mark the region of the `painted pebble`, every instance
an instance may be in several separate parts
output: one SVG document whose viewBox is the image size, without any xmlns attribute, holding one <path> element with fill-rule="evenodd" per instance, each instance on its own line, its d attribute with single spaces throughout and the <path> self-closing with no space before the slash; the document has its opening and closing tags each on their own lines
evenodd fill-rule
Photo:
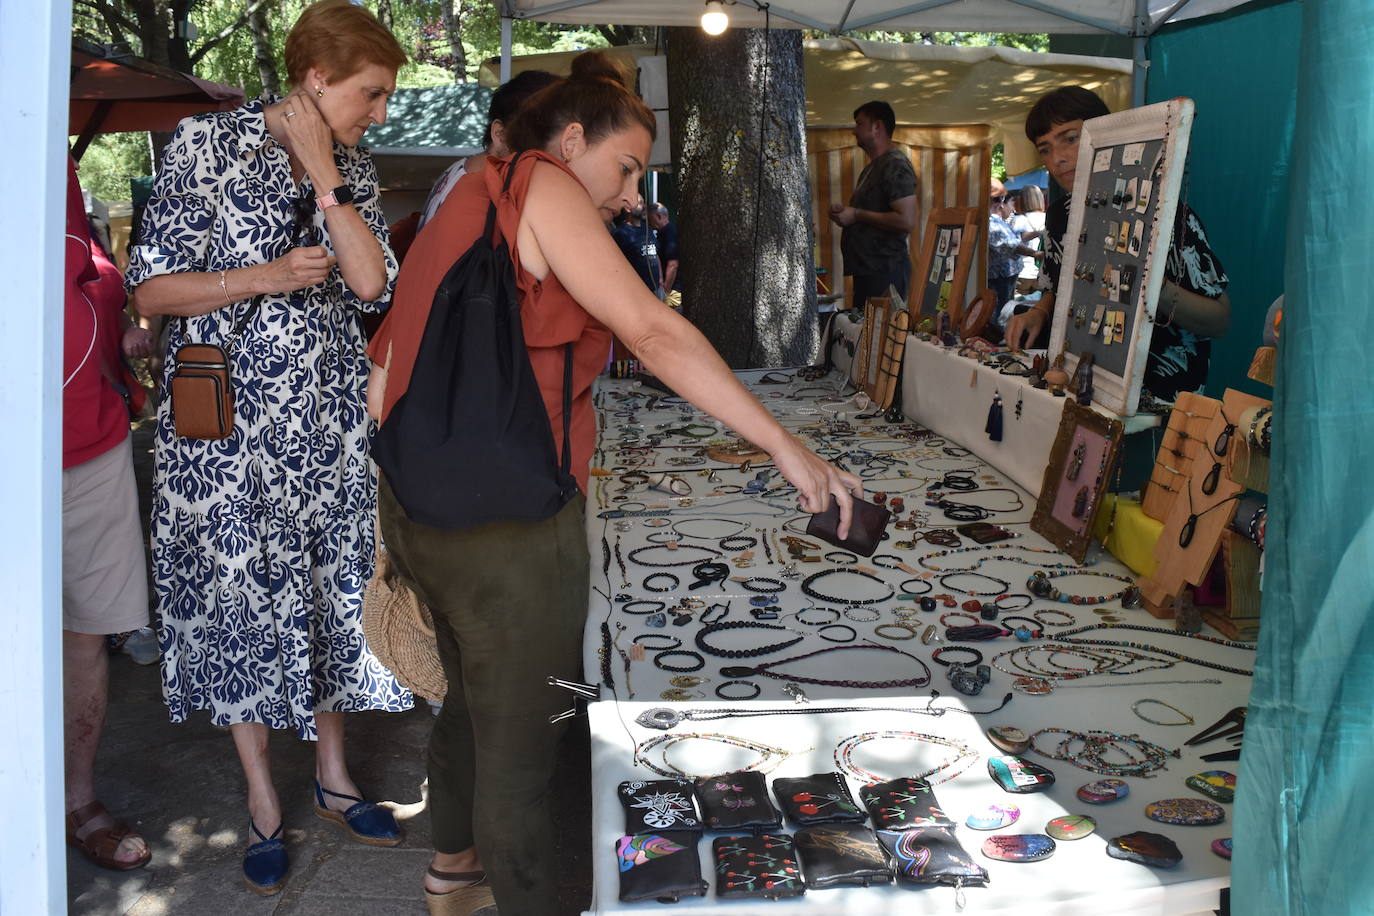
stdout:
<svg viewBox="0 0 1374 916">
<path fill-rule="evenodd" d="M 1084 838 L 1094 833 L 1096 826 L 1095 820 L 1091 816 L 1070 814 L 1054 818 L 1047 823 L 1045 830 L 1046 834 L 1057 840 L 1075 840 Z"/>
<path fill-rule="evenodd" d="M 1188 777 L 1185 784 L 1189 788 L 1217 802 L 1224 803 L 1231 803 L 1234 799 L 1236 776 L 1230 772 L 1218 770 L 1210 770 Z"/>
<path fill-rule="evenodd" d="M 1211 845 L 1211 850 L 1218 856 L 1228 860 L 1232 858 L 1232 838 L 1227 837 L 1214 840 Z"/>
<path fill-rule="evenodd" d="M 986 734 L 990 742 L 999 749 L 1008 754 L 1021 754 L 1028 750 L 1030 741 L 1027 733 L 1020 729 L 1012 726 L 999 725 L 988 728 Z"/>
<path fill-rule="evenodd" d="M 1182 860 L 1182 855 L 1175 843 L 1167 837 L 1153 833 L 1141 831 L 1112 838 L 1107 844 L 1106 851 L 1109 856 L 1115 858 L 1155 867 L 1173 867 Z"/>
<path fill-rule="evenodd" d="M 1213 802 L 1192 797 L 1184 798 L 1165 799 L 1150 803 L 1145 809 L 1146 817 L 1162 823 L 1187 826 L 1205 826 L 1221 823 L 1225 817 L 1224 808 Z"/>
<path fill-rule="evenodd" d="M 987 763 L 989 774 L 996 783 L 1007 792 L 1018 794 L 1041 792 L 1047 790 L 1055 781 L 1054 773 L 1047 768 L 1019 756 L 1010 755 L 990 757 Z"/>
<path fill-rule="evenodd" d="M 1129 786 L 1124 780 L 1113 778 L 1105 778 L 1084 785 L 1077 790 L 1076 795 L 1080 800 L 1090 804 L 1104 804 L 1124 798 L 1129 794 Z"/>
<path fill-rule="evenodd" d="M 965 823 L 969 827 L 976 830 L 995 830 L 1009 826 L 1017 821 L 1020 815 L 1020 809 L 1016 804 L 989 804 L 984 808 L 970 814 L 967 818 Z"/>
<path fill-rule="evenodd" d="M 1053 839 L 1043 834 L 1025 834 L 1021 835 L 996 835 L 988 837 L 982 845 L 982 852 L 984 856 L 995 860 L 1011 862 L 1034 862 L 1043 860 L 1053 855 L 1057 845 Z"/>
</svg>

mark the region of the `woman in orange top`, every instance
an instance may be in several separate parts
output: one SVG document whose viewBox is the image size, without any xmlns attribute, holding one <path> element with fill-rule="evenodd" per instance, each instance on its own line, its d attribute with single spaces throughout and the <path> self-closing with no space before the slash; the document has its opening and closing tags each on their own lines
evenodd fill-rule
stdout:
<svg viewBox="0 0 1374 916">
<path fill-rule="evenodd" d="M 369 352 L 375 364 L 368 403 L 382 422 L 405 389 L 439 280 L 482 231 L 489 201 L 497 203 L 497 224 L 515 263 L 524 335 L 556 442 L 562 442 L 563 345 L 573 341 L 572 469 L 584 490 L 595 431 L 590 391 L 614 333 L 656 374 L 683 396 L 768 452 L 783 475 L 796 487 L 803 511 L 822 512 L 834 494 L 840 505 L 842 536 L 847 533 L 856 478 L 829 465 L 794 438 L 748 393 L 698 330 L 650 294 L 622 256 L 604 225 L 617 211 L 634 203 L 656 129 L 653 114 L 630 92 L 608 58 L 593 51 L 576 59 L 572 76 L 530 98 L 507 131 L 508 142 L 521 157 L 507 194 L 500 191 L 512 160 L 489 160 L 490 167 L 461 181 L 416 241 L 400 274 L 391 312 Z M 450 689 L 430 740 L 429 795 L 435 855 L 425 882 L 431 912 L 468 914 L 492 899 L 484 883 L 489 876 L 501 916 L 557 912 L 557 872 L 549 812 L 551 775 L 559 733 L 546 719 L 567 701 L 545 683 L 547 675 L 576 679 L 589 588 L 588 555 L 580 494 L 549 520 L 492 523 L 452 532 L 410 521 L 383 479 L 380 496 L 382 533 L 397 569 L 431 608 Z"/>
</svg>

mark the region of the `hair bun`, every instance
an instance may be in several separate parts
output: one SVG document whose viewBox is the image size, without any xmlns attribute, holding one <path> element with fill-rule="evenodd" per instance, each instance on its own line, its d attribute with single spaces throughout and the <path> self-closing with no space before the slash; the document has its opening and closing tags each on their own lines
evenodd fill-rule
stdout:
<svg viewBox="0 0 1374 916">
<path fill-rule="evenodd" d="M 584 52 L 575 57 L 571 64 L 570 79 L 608 79 L 624 87 L 628 88 L 625 72 L 619 62 L 605 52 L 597 50 Z"/>
</svg>

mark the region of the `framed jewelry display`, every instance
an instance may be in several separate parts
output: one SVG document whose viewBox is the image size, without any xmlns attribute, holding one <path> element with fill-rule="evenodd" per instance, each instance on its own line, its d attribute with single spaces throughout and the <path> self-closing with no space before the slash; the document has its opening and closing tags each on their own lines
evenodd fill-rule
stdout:
<svg viewBox="0 0 1374 916">
<path fill-rule="evenodd" d="M 888 296 L 871 297 L 862 306 L 863 320 L 856 346 L 854 359 L 850 369 L 851 381 L 863 391 L 877 384 L 880 374 L 885 333 L 891 315 L 894 311 L 894 292 L 890 287 Z"/>
<path fill-rule="evenodd" d="M 1080 564 L 1084 562 L 1092 536 L 1093 525 L 1115 463 L 1123 429 L 1123 423 L 1069 400 L 1065 405 L 1031 524 L 1032 528 Z"/>
<path fill-rule="evenodd" d="M 1194 106 L 1192 99 L 1177 99 L 1084 121 L 1080 138 L 1075 193 L 1071 203 L 1050 341 L 1050 354 L 1065 354 L 1064 369 L 1072 375 L 1082 357 L 1091 354 L 1094 359 L 1093 400 L 1122 417 L 1136 414 L 1168 252 L 1177 218 Z"/>
<path fill-rule="evenodd" d="M 912 310 L 918 318 L 930 317 L 933 321 L 942 312 L 947 313 L 952 325 L 956 325 L 962 313 L 968 275 L 979 250 L 978 208 L 943 208 L 933 211 L 928 219 L 919 260 L 912 278 L 910 299 Z"/>
</svg>

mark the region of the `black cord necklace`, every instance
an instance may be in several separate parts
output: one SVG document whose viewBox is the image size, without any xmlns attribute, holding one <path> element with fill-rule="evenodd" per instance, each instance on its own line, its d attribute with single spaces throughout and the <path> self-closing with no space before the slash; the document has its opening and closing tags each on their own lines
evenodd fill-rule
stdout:
<svg viewBox="0 0 1374 916">
<path fill-rule="evenodd" d="M 697 647 L 704 653 L 721 658 L 751 658 L 786 649 L 802 641 L 806 634 L 801 634 L 774 644 L 747 649 L 722 649 L 709 644 L 706 639 L 715 633 L 742 629 L 777 631 L 792 633 L 796 632 L 785 626 L 753 621 L 727 621 L 708 625 L 699 630 L 695 638 Z"/>
<path fill-rule="evenodd" d="M 669 548 L 665 545 L 652 545 L 635 548 L 628 553 L 628 559 L 641 566 L 666 568 L 673 567 L 694 565 L 701 562 L 703 558 L 699 556 L 674 562 L 651 562 L 640 559 L 639 555 L 651 550 L 669 550 L 674 553 L 689 550 L 703 551 L 714 557 L 721 557 L 721 552 L 713 548 L 694 544 L 682 544 L 675 548 Z"/>
<path fill-rule="evenodd" d="M 811 598 L 829 603 L 850 606 L 876 604 L 893 598 L 895 593 L 889 585 L 877 576 L 850 567 L 840 567 L 821 571 L 810 576 L 803 580 L 800 586 L 802 593 Z M 817 591 L 813 586 L 818 580 L 835 575 L 843 575 L 858 576 L 881 585 L 887 590 L 887 594 L 877 598 L 861 599 L 849 597 L 827 595 Z"/>
<path fill-rule="evenodd" d="M 727 666 L 720 670 L 721 675 L 728 678 L 740 678 L 759 676 L 829 687 L 844 687 L 858 689 L 884 689 L 900 687 L 923 687 L 929 684 L 931 675 L 928 666 L 919 658 L 894 647 L 878 645 L 838 645 L 817 650 L 801 655 L 753 666 Z M 860 651 L 864 650 L 888 652 L 909 658 L 920 667 L 924 673 L 921 677 L 881 681 L 833 680 L 807 677 L 799 675 L 779 673 L 771 670 L 779 666 L 823 655 L 849 651 Z"/>
</svg>

